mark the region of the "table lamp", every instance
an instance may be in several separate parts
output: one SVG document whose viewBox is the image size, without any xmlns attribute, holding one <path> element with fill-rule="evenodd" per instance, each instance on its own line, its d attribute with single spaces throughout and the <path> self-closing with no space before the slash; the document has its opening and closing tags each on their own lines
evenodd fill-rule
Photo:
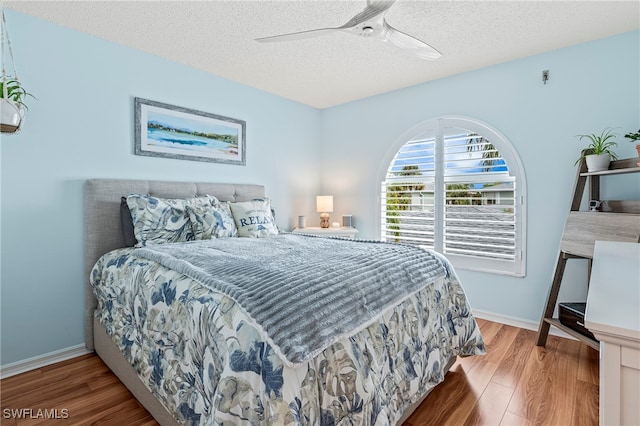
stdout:
<svg viewBox="0 0 640 426">
<path fill-rule="evenodd" d="M 329 228 L 330 223 L 329 218 L 329 213 L 333 211 L 333 196 L 322 195 L 316 197 L 316 209 L 319 214 L 320 212 L 320 228 Z"/>
</svg>

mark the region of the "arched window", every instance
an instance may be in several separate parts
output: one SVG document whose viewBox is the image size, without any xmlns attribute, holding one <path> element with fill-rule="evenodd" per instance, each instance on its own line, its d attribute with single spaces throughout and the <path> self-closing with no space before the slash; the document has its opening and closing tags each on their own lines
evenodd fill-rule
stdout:
<svg viewBox="0 0 640 426">
<path fill-rule="evenodd" d="M 381 187 L 381 239 L 423 246 L 444 254 L 456 267 L 519 276 L 525 276 L 525 177 L 521 162 L 512 144 L 498 131 L 474 119 L 458 117 L 442 117 L 421 124 L 408 131 L 397 141 L 392 161 L 384 160 L 388 166 Z"/>
</svg>

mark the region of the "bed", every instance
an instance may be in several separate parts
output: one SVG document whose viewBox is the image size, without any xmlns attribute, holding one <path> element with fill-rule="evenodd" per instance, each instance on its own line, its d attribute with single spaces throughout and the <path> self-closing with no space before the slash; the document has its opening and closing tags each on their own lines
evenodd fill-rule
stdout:
<svg viewBox="0 0 640 426">
<path fill-rule="evenodd" d="M 92 179 L 85 182 L 85 247 L 86 289 L 86 341 L 161 425 L 252 424 L 314 425 L 347 424 L 378 425 L 401 424 L 443 378 L 457 356 L 481 355 L 485 353 L 483 340 L 454 270 L 444 257 L 409 246 L 298 235 L 277 231 L 261 238 L 228 237 L 132 247 L 122 229 L 122 197 L 140 193 L 163 199 L 190 199 L 208 197 L 238 205 L 266 197 L 262 185 L 103 179 Z M 381 281 L 413 281 L 412 287 L 376 291 Z M 346 297 L 367 300 L 361 306 Z M 315 262 L 320 272 L 307 265 Z M 346 265 L 337 266 L 343 257 Z"/>
</svg>

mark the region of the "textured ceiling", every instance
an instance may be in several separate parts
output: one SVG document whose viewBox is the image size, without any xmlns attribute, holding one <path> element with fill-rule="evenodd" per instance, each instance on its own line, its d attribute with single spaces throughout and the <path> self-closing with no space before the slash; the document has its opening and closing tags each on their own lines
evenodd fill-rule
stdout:
<svg viewBox="0 0 640 426">
<path fill-rule="evenodd" d="M 305 30 L 342 25 L 366 6 L 366 1 L 343 0 L 339 1 L 250 1 L 4 1 L 3 5 L 11 9 L 183 64 L 318 108 L 328 107 L 436 79 L 640 28 L 640 1 L 397 1 L 385 14 L 389 24 L 430 44 L 443 53 L 443 57 L 435 62 L 409 56 L 392 44 L 339 32 L 317 38 L 279 43 L 257 43 L 255 38 Z"/>
</svg>

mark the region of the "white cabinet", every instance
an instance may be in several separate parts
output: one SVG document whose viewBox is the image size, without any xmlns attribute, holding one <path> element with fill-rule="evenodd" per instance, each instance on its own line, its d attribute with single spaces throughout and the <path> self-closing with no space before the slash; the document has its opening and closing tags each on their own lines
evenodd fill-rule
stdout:
<svg viewBox="0 0 640 426">
<path fill-rule="evenodd" d="M 634 243 L 603 241 L 596 241 L 585 318 L 585 325 L 600 341 L 600 425 L 640 425 L 640 419 L 640 244 Z"/>
</svg>

